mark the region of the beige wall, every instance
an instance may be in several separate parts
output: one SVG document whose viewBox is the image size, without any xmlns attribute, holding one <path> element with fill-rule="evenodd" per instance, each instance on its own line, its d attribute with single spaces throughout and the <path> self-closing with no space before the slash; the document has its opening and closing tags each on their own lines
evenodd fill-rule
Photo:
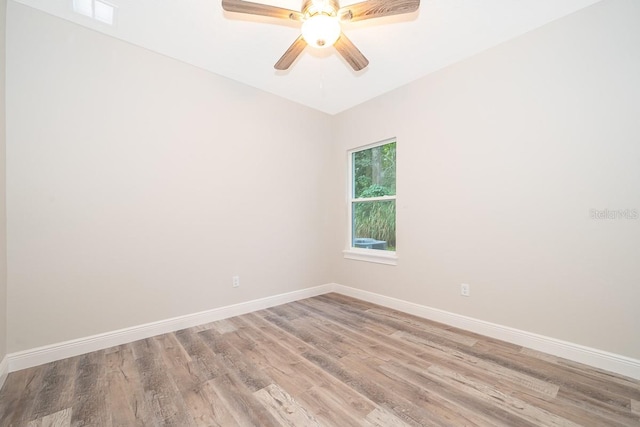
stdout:
<svg viewBox="0 0 640 427">
<path fill-rule="evenodd" d="M 334 240 L 333 259 L 337 283 L 640 359 L 640 308 L 640 220 L 590 220 L 590 209 L 640 209 L 640 25 L 640 2 L 632 0 L 602 2 L 355 108 L 335 117 L 336 158 L 335 205 L 340 230 L 346 230 L 346 208 L 343 196 L 346 149 L 396 136 L 398 140 L 398 266 L 383 266 L 342 259 L 340 251 L 345 245 L 345 232 Z M 460 283 L 471 284 L 471 298 L 460 297 Z"/>
<path fill-rule="evenodd" d="M 328 164 L 329 116 L 11 2 L 8 11 L 7 77 L 8 141 L 7 193 L 9 254 L 9 352 L 13 352 L 328 283 L 331 278 L 322 262 L 326 257 L 323 223 L 325 186 L 323 165 Z M 241 287 L 232 289 L 233 274 L 241 275 Z"/>
<path fill-rule="evenodd" d="M 6 187 L 5 182 L 5 145 L 6 140 L 5 111 L 5 45 L 6 23 L 6 0 L 0 0 L 0 362 L 4 358 L 7 352 L 6 348 L 7 318 L 7 279 L 6 246 L 6 212 L 5 191 Z"/>
</svg>

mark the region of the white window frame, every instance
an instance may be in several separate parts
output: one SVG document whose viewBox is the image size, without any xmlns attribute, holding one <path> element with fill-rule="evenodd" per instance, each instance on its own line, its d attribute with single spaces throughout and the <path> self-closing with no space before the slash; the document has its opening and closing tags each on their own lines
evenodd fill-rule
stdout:
<svg viewBox="0 0 640 427">
<path fill-rule="evenodd" d="M 353 154 L 362 151 L 395 142 L 396 144 L 396 156 L 397 154 L 397 139 L 394 137 L 370 144 L 354 148 L 347 151 L 348 174 L 347 191 L 347 248 L 343 252 L 344 258 L 354 260 L 390 265 L 397 265 L 398 260 L 397 247 L 395 251 L 360 248 L 353 247 L 353 202 L 358 200 L 377 201 L 394 200 L 396 204 L 396 227 L 397 225 L 397 162 L 396 165 L 396 195 L 392 196 L 386 196 L 363 199 L 353 198 L 354 188 Z"/>
</svg>

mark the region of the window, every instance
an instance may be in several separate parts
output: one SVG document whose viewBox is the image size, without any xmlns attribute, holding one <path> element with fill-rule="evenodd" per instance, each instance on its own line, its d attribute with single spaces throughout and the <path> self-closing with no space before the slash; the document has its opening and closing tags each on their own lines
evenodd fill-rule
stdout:
<svg viewBox="0 0 640 427">
<path fill-rule="evenodd" d="M 75 12 L 89 17 L 101 22 L 111 25 L 113 25 L 116 11 L 116 6 L 110 4 L 106 2 L 98 0 L 73 0 L 73 8 Z"/>
<path fill-rule="evenodd" d="M 390 264 L 396 264 L 396 140 L 388 140 L 354 150 L 349 152 L 349 173 L 350 177 L 349 194 L 349 235 L 350 247 L 344 252 L 347 258 Z"/>
</svg>

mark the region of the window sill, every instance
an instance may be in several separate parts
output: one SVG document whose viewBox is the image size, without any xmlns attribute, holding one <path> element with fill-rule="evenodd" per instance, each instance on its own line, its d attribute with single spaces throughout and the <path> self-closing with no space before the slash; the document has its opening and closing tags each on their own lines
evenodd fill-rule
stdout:
<svg viewBox="0 0 640 427">
<path fill-rule="evenodd" d="M 344 258 L 348 259 L 389 265 L 397 265 L 398 259 L 396 252 L 379 250 L 363 249 L 351 248 L 343 251 Z"/>
</svg>

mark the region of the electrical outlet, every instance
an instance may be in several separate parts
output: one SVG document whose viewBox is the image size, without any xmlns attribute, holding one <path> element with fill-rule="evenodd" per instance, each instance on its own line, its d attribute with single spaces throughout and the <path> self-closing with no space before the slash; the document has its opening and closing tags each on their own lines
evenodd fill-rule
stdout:
<svg viewBox="0 0 640 427">
<path fill-rule="evenodd" d="M 238 276 L 233 276 L 232 279 L 232 286 L 235 288 L 240 286 L 240 277 Z"/>
<path fill-rule="evenodd" d="M 470 295 L 470 285 L 468 284 L 461 284 L 461 295 L 464 296 L 469 297 Z"/>
</svg>

